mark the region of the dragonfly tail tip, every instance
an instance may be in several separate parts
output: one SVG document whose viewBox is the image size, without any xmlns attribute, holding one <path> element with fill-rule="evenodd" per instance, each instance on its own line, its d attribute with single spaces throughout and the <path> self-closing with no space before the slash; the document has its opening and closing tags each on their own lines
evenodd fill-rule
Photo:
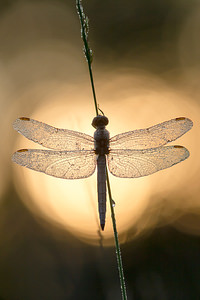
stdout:
<svg viewBox="0 0 200 300">
<path fill-rule="evenodd" d="M 105 224 L 101 224 L 101 228 L 103 232 L 104 230 Z"/>
</svg>

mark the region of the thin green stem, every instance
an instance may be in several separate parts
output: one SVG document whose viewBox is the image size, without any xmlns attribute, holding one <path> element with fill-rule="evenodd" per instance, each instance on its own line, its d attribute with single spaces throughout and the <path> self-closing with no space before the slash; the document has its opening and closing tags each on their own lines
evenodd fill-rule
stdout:
<svg viewBox="0 0 200 300">
<path fill-rule="evenodd" d="M 92 62 L 92 52 L 88 44 L 88 34 L 89 32 L 88 19 L 85 15 L 83 11 L 83 6 L 82 8 L 81 0 L 76 0 L 76 5 L 78 14 L 80 19 L 81 27 L 81 34 L 84 44 L 84 51 L 88 65 L 90 78 L 92 89 L 95 107 L 96 113 L 97 116 L 98 114 L 98 109 L 95 90 L 93 77 L 91 64 Z M 126 288 L 124 276 L 122 260 L 117 230 L 114 209 L 114 202 L 112 198 L 111 190 L 108 172 L 107 167 L 106 168 L 106 176 L 109 199 L 111 211 L 111 215 L 113 227 L 115 243 L 117 260 L 120 282 L 121 287 L 122 297 L 123 300 L 127 300 Z"/>
<path fill-rule="evenodd" d="M 123 300 L 127 300 L 127 296 L 126 289 L 125 280 L 124 276 L 122 258 L 120 248 L 117 231 L 115 215 L 114 210 L 114 199 L 113 201 L 111 190 L 109 178 L 107 167 L 106 168 L 107 185 L 109 198 L 111 212 L 111 216 L 113 225 L 114 236 L 115 240 L 116 252 L 118 268 L 120 278 L 121 290 L 122 294 L 122 298 Z"/>
<path fill-rule="evenodd" d="M 85 15 L 83 11 L 83 6 L 82 8 L 81 0 L 76 0 L 76 5 L 78 14 L 80 19 L 81 27 L 81 35 L 83 40 L 84 46 L 84 51 L 88 65 L 90 78 L 92 89 L 93 96 L 96 114 L 97 116 L 98 114 L 98 108 L 97 104 L 96 95 L 94 84 L 93 76 L 92 71 L 92 65 L 91 67 L 92 59 L 92 52 L 88 44 L 88 36 L 89 28 L 88 24 L 89 20 L 88 19 Z"/>
</svg>

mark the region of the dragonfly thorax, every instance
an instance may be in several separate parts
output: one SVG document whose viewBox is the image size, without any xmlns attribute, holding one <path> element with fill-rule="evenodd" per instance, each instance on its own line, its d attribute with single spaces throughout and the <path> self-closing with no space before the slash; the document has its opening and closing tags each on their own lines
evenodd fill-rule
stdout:
<svg viewBox="0 0 200 300">
<path fill-rule="evenodd" d="M 108 130 L 105 129 L 105 127 L 108 123 L 109 121 L 107 117 L 105 116 L 99 115 L 95 117 L 92 122 L 92 126 L 97 129 L 94 134 L 95 145 L 95 153 L 100 155 L 104 155 L 109 153 L 109 134 Z"/>
<path fill-rule="evenodd" d="M 94 135 L 95 145 L 95 153 L 98 154 L 102 155 L 110 153 L 109 152 L 109 131 L 104 128 L 99 128 L 95 131 Z"/>
</svg>

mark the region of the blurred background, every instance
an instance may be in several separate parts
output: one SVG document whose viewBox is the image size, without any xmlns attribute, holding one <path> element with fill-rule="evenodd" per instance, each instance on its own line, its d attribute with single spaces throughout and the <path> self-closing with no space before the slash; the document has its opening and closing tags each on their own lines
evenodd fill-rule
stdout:
<svg viewBox="0 0 200 300">
<path fill-rule="evenodd" d="M 106 226 L 104 232 L 99 231 L 97 207 L 96 174 L 87 179 L 70 181 L 58 179 L 23 168 L 11 162 L 12 153 L 21 148 L 41 148 L 13 131 L 12 124 L 17 117 L 26 116 L 59 127 L 80 131 L 93 135 L 91 123 L 95 113 L 87 67 L 82 50 L 83 46 L 80 36 L 80 26 L 75 7 L 75 1 L 30 1 L 5 0 L 0 2 L 0 198 L 0 300 L 22 300 L 121 299 L 109 205 L 107 209 Z M 89 41 L 94 54 L 93 69 L 98 103 L 110 121 L 108 128 L 111 136 L 121 132 L 148 127 L 173 118 L 184 116 L 193 120 L 194 128 L 173 144 L 184 145 L 190 152 L 190 157 L 180 164 L 147 177 L 135 179 L 121 179 L 110 176 L 113 197 L 116 203 L 115 209 L 127 287 L 128 299 L 149 300 L 168 300 L 200 299 L 200 157 L 199 153 L 200 133 L 199 128 L 200 106 L 200 43 L 199 39 L 200 23 L 200 2 L 196 0 L 154 0 L 142 1 L 114 0 L 100 1 L 83 1 L 84 9 L 90 20 Z"/>
</svg>

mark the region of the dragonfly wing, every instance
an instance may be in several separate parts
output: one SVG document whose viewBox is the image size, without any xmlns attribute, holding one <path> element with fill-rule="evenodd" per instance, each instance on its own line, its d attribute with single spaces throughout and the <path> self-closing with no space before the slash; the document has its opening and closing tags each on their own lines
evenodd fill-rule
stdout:
<svg viewBox="0 0 200 300">
<path fill-rule="evenodd" d="M 53 176 L 60 178 L 69 179 L 73 179 L 84 178 L 88 177 L 94 173 L 96 166 L 96 156 L 94 151 L 59 151 L 27 149 L 23 149 L 14 153 L 12 159 L 14 162 L 22 166 Z"/>
<path fill-rule="evenodd" d="M 30 140 L 50 149 L 61 150 L 71 151 L 72 150 L 90 150 L 94 149 L 94 139 L 89 135 L 75 131 L 64 129 L 59 129 L 38 121 L 31 119 L 22 117 L 24 118 L 17 118 L 13 124 L 14 129 L 23 135 Z"/>
<path fill-rule="evenodd" d="M 135 178 L 144 176 L 149 175 L 158 171 L 172 166 L 186 159 L 189 155 L 189 151 L 185 148 L 181 146 L 170 146 L 166 147 L 161 147 L 152 149 L 138 150 L 112 150 L 108 156 L 108 165 L 110 172 L 114 175 L 118 177 L 131 178 Z"/>
<path fill-rule="evenodd" d="M 183 117 L 179 118 L 173 119 L 156 125 L 148 128 L 131 131 L 116 135 L 110 139 L 110 145 L 111 149 L 142 149 L 157 148 L 177 139 L 193 127 L 193 123 L 190 119 Z"/>
</svg>

